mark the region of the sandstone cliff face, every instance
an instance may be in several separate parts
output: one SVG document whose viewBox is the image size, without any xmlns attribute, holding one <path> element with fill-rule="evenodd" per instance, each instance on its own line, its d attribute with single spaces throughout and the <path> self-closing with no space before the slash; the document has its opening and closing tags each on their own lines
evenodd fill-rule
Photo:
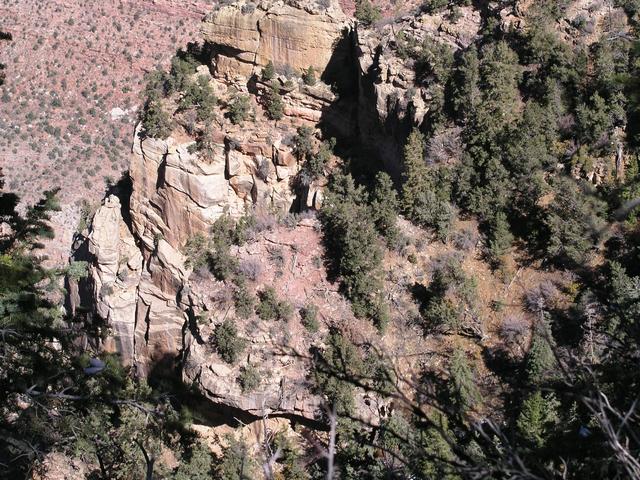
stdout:
<svg viewBox="0 0 640 480">
<path fill-rule="evenodd" d="M 275 3 L 261 5 L 250 13 L 242 3 L 224 7 L 208 16 L 202 28 L 215 53 L 209 67 L 200 67 L 196 75 L 207 76 L 221 106 L 227 105 L 237 93 L 249 95 L 253 121 L 234 126 L 221 111 L 217 112 L 206 156 L 193 151 L 194 140 L 176 117 L 176 130 L 165 140 L 144 137 L 136 129 L 129 172 L 132 186 L 125 223 L 119 198 L 110 195 L 96 213 L 88 240 L 88 249 L 93 258 L 89 273 L 96 315 L 106 321 L 112 333 L 103 348 L 119 352 L 125 364 L 134 366 L 138 374 L 146 375 L 158 364 L 180 358 L 184 379 L 213 402 L 256 415 L 266 412 L 314 419 L 318 403 L 306 389 L 304 359 L 280 358 L 273 352 L 281 338 L 261 322 L 240 326 L 251 346 L 248 361 L 257 361 L 267 369 L 260 389 L 255 394 L 243 394 L 236 381 L 240 366 L 226 365 L 210 345 L 210 335 L 229 312 L 210 300 L 214 290 L 228 291 L 229 286 L 193 277 L 182 251 L 187 239 L 198 233 L 207 235 L 212 224 L 224 213 L 238 218 L 253 208 L 284 212 L 304 206 L 315 209 L 321 201 L 322 178 L 301 191 L 294 182 L 300 167 L 292 149 L 292 139 L 299 125 L 315 126 L 337 97 L 322 81 L 310 87 L 299 80 L 300 69 L 312 66 L 322 73 L 334 55 L 333 45 L 340 39 L 347 20 L 335 5 L 321 11 L 301 5 Z M 268 85 L 248 80 L 255 67 L 268 63 L 295 68 L 298 79 L 291 82 L 290 72 L 275 76 L 283 94 L 284 119 L 276 123 L 266 118 L 258 102 Z M 210 322 L 199 327 L 194 320 L 204 315 Z M 349 310 L 336 291 L 334 301 L 342 301 L 345 312 Z M 304 305 L 304 297 L 300 297 L 298 306 Z"/>
<path fill-rule="evenodd" d="M 205 19 L 202 30 L 205 41 L 214 46 L 212 64 L 216 76 L 232 79 L 239 75 L 248 77 L 270 61 L 279 66 L 287 66 L 298 73 L 312 65 L 318 72 L 324 72 L 334 54 L 334 45 L 348 25 L 347 17 L 343 14 L 336 1 L 326 1 L 326 7 L 321 7 L 314 2 L 279 2 L 240 2 L 225 6 L 209 14 Z"/>
<path fill-rule="evenodd" d="M 209 152 L 205 157 L 191 150 L 195 141 L 181 121 L 166 141 L 135 135 L 130 170 L 132 189 L 126 224 L 117 197 L 107 198 L 95 217 L 88 247 L 94 259 L 90 270 L 96 314 L 107 321 L 114 333 L 103 347 L 120 352 L 125 363 L 134 366 L 144 376 L 156 363 L 179 358 L 184 382 L 194 386 L 210 401 L 260 416 L 264 411 L 313 419 L 318 401 L 309 393 L 306 381 L 306 359 L 276 354 L 283 345 L 305 353 L 316 339 L 305 336 L 294 321 L 276 328 L 254 318 L 240 324 L 241 333 L 251 344 L 243 364 L 258 363 L 267 372 L 257 393 L 243 394 L 236 381 L 240 367 L 226 365 L 209 344 L 215 326 L 234 313 L 230 302 L 213 300 L 229 293 L 229 286 L 193 275 L 182 252 L 185 242 L 196 233 L 207 234 L 214 221 L 225 212 L 238 218 L 251 208 L 285 212 L 303 207 L 316 208 L 321 204 L 324 179 L 320 179 L 302 192 L 295 185 L 300 166 L 293 152 L 292 139 L 299 125 L 315 127 L 320 123 L 365 147 L 393 173 L 400 174 L 402 145 L 410 129 L 421 124 L 438 100 L 438 84 L 417 80 L 411 63 L 397 55 L 397 34 L 401 31 L 420 42 L 426 37 L 449 46 L 453 51 L 467 46 L 476 39 L 481 25 L 480 13 L 470 7 L 461 8 L 461 17 L 454 23 L 440 15 L 407 17 L 372 31 L 353 26 L 331 2 L 326 9 L 311 3 L 275 1 L 256 5 L 240 2 L 220 8 L 207 16 L 203 26 L 204 37 L 213 52 L 210 65 L 198 68 L 198 75 L 206 75 L 222 106 L 214 122 Z M 321 289 L 325 296 L 316 299 L 324 311 L 336 311 L 336 318 L 350 319 L 348 307 L 318 266 L 312 276 L 312 257 L 301 260 L 301 255 L 314 249 L 296 242 L 318 226 L 298 224 L 292 233 L 279 232 L 277 240 L 264 234 L 253 239 L 247 248 L 233 253 L 243 260 L 258 259 L 266 271 L 270 268 L 264 260 L 274 253 L 265 247 L 283 242 L 282 235 L 293 237 L 279 247 L 290 249 L 292 266 L 285 278 L 272 274 L 253 279 L 252 288 L 271 284 L 301 307 Z M 290 74 L 312 66 L 325 75 L 332 69 L 348 70 L 347 60 L 352 58 L 358 76 L 338 95 L 324 82 L 309 87 Z M 284 118 L 277 122 L 265 118 L 260 102 L 268 86 L 254 75 L 271 59 L 281 72 L 274 80 L 283 98 Z M 223 110 L 237 93 L 249 96 L 253 120 L 240 126 L 231 124 Z M 297 292 L 294 285 L 308 285 L 311 280 L 316 288 Z M 506 12 L 504 22 L 518 17 Z M 317 231 L 312 244 L 319 248 Z M 195 319 L 206 318 L 204 325 Z"/>
</svg>

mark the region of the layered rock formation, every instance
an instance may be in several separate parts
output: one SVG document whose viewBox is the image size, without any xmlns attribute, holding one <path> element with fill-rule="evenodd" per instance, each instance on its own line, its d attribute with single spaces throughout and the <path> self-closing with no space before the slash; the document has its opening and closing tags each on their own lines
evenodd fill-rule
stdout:
<svg viewBox="0 0 640 480">
<path fill-rule="evenodd" d="M 276 340 L 265 326 L 251 329 L 247 324 L 241 333 L 252 346 L 250 355 L 272 370 L 256 394 L 243 394 L 235 380 L 240 367 L 225 364 L 210 345 L 210 335 L 229 313 L 210 300 L 211 291 L 230 287 L 210 282 L 194 282 L 182 251 L 187 240 L 197 234 L 207 235 L 215 220 L 225 213 L 238 217 L 253 209 L 283 212 L 319 206 L 323 178 L 304 189 L 298 188 L 295 179 L 300 167 L 291 142 L 299 125 L 316 126 L 336 98 L 328 84 L 306 85 L 286 71 L 275 78 L 282 91 L 285 118 L 277 123 L 266 118 L 258 102 L 270 84 L 255 82 L 254 69 L 270 60 L 287 69 L 316 68 L 319 76 L 330 64 L 347 22 L 337 7 L 321 10 L 276 2 L 248 12 L 246 3 L 224 7 L 208 16 L 202 29 L 214 55 L 208 68 L 201 66 L 195 76 L 206 76 L 222 106 L 229 104 L 237 93 L 249 96 L 252 120 L 236 126 L 225 117 L 224 111 L 217 111 L 205 156 L 191 148 L 196 144 L 177 115 L 175 131 L 165 140 L 144 137 L 138 129 L 134 138 L 130 171 L 132 190 L 124 207 L 116 196 L 108 197 L 95 215 L 87 246 L 91 256 L 90 283 L 96 315 L 106 321 L 112 333 L 102 348 L 120 353 L 124 363 L 135 367 L 139 375 L 146 375 L 159 365 L 180 361 L 185 382 L 195 385 L 209 400 L 259 416 L 266 412 L 314 419 L 317 403 L 305 388 L 305 361 L 293 358 L 277 359 L 272 353 Z M 195 318 L 208 318 L 212 322 L 199 327 Z M 269 351 L 268 359 L 260 356 Z"/>
<path fill-rule="evenodd" d="M 196 75 L 206 77 L 218 97 L 219 107 L 212 122 L 207 155 L 194 151 L 195 140 L 180 114 L 176 114 L 176 128 L 166 141 L 135 135 L 130 172 L 133 187 L 128 205 L 122 206 L 117 197 L 108 197 L 94 218 L 88 246 L 93 258 L 90 275 L 96 315 L 106 320 L 113 333 L 103 348 L 120 352 L 125 364 L 134 365 L 143 376 L 162 361 L 179 359 L 183 380 L 211 400 L 257 416 L 266 412 L 314 419 L 317 402 L 307 389 L 305 359 L 276 354 L 277 347 L 286 343 L 281 332 L 254 318 L 241 324 L 241 333 L 251 344 L 245 362 L 258 363 L 270 371 L 255 394 L 243 394 L 235 380 L 239 373 L 238 366 L 226 365 L 209 344 L 214 327 L 235 312 L 228 301 L 229 287 L 193 276 L 182 252 L 188 239 L 199 233 L 206 235 L 216 219 L 225 213 L 238 217 L 251 209 L 285 212 L 318 207 L 322 200 L 323 177 L 301 190 L 296 181 L 300 166 L 291 142 L 300 124 L 338 133 L 346 143 L 352 140 L 385 164 L 388 170 L 399 175 L 403 142 L 411 128 L 421 124 L 439 100 L 441 84 L 417 78 L 412 62 L 398 54 L 400 32 L 420 45 L 425 39 L 447 45 L 453 53 L 476 40 L 481 24 L 480 13 L 471 7 L 460 8 L 461 17 L 454 22 L 442 15 L 420 15 L 403 18 L 374 30 L 362 30 L 351 24 L 333 3 L 321 8 L 314 2 L 272 2 L 258 4 L 240 2 L 222 7 L 207 16 L 202 29 L 211 54 L 211 65 L 201 66 Z M 262 277 L 253 286 L 272 284 L 302 307 L 310 292 L 291 292 L 292 286 L 310 278 L 311 257 L 299 260 L 308 247 L 296 246 L 295 237 L 282 245 L 292 249 L 290 279 L 283 284 L 277 275 Z M 252 120 L 234 126 L 226 117 L 229 104 L 238 93 L 249 97 Z M 274 87 L 282 96 L 284 118 L 276 122 L 264 117 L 262 105 L 266 91 Z M 339 316 L 346 319 L 349 308 L 322 275 L 313 282 L 325 290 L 325 311 L 342 305 Z M 264 245 L 281 242 L 262 236 L 246 250 L 233 252 L 263 261 L 270 253 Z M 335 82 L 304 85 L 298 74 L 312 65 L 322 79 Z M 270 60 L 277 66 L 274 84 L 261 81 L 257 73 Z M 300 351 L 309 351 L 309 339 L 300 334 L 300 342 L 288 346 Z M 294 232 L 304 238 L 311 225 L 298 225 Z"/>
<path fill-rule="evenodd" d="M 334 55 L 341 55 L 340 50 L 336 50 L 334 45 L 349 25 L 346 18 L 336 1 L 316 2 L 280 2 L 238 3 L 222 7 L 206 16 L 204 21 L 202 30 L 205 41 L 213 46 L 212 66 L 216 76 L 232 79 L 239 75 L 248 77 L 271 60 L 276 66 L 289 68 L 298 73 L 310 66 L 322 73 L 326 70 Z"/>
</svg>

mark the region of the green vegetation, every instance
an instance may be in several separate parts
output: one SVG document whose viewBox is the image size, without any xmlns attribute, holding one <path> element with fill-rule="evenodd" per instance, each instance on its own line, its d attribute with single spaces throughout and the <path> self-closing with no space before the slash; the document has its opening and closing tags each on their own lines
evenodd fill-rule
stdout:
<svg viewBox="0 0 640 480">
<path fill-rule="evenodd" d="M 249 292 L 244 282 L 240 282 L 236 281 L 238 284 L 234 293 L 234 302 L 236 314 L 239 318 L 246 319 L 250 317 L 254 313 L 256 304 L 254 295 Z"/>
<path fill-rule="evenodd" d="M 256 308 L 256 312 L 261 319 L 266 320 L 272 320 L 287 321 L 293 316 L 293 308 L 288 302 L 278 299 L 277 295 L 273 287 L 267 287 L 258 294 L 259 302 Z"/>
<path fill-rule="evenodd" d="M 255 365 L 249 364 L 241 368 L 240 374 L 237 380 L 241 388 L 243 393 L 248 393 L 256 390 L 259 386 L 261 382 L 261 376 L 259 371 Z"/>
<path fill-rule="evenodd" d="M 161 392 L 155 391 L 142 381 L 137 381 L 119 362 L 116 356 L 84 349 L 81 339 L 92 333 L 75 327 L 81 323 L 64 312 L 56 302 L 60 295 L 60 276 L 63 272 L 76 281 L 86 275 L 86 262 L 72 262 L 65 272 L 47 269 L 34 251 L 42 247 L 41 239 L 53 237 L 49 221 L 51 213 L 59 208 L 55 192 L 47 192 L 42 200 L 21 213 L 15 209 L 20 201 L 16 195 L 0 191 L 0 220 L 10 226 L 12 233 L 3 236 L 0 242 L 0 327 L 3 332 L 0 360 L 0 400 L 5 416 L 0 424 L 3 433 L 0 442 L 0 475 L 4 478 L 25 478 L 49 451 L 66 454 L 84 463 L 90 478 L 151 478 L 162 469 L 173 479 L 201 478 L 191 474 L 197 466 L 200 475 L 207 475 L 211 469 L 212 457 L 208 451 L 203 451 L 197 438 L 186 431 L 185 420 Z M 182 461 L 178 467 L 164 465 L 159 458 L 160 451 L 171 448 Z M 94 327 L 103 328 L 96 317 Z M 0 189 L 4 186 L 0 171 Z"/>
<path fill-rule="evenodd" d="M 239 440 L 229 434 L 225 439 L 227 446 L 223 449 L 221 457 L 218 459 L 215 471 L 217 478 L 228 480 L 253 480 L 259 467 L 257 466 L 252 454 L 243 439 Z"/>
<path fill-rule="evenodd" d="M 381 19 L 381 12 L 379 8 L 371 3 L 370 0 L 357 0 L 356 2 L 355 15 L 356 19 L 365 26 L 370 26 L 376 22 Z"/>
<path fill-rule="evenodd" d="M 323 224 L 324 239 L 327 250 L 334 263 L 333 267 L 336 273 L 340 277 L 344 294 L 351 302 L 354 313 L 358 316 L 372 318 L 379 328 L 383 329 L 388 319 L 386 308 L 380 298 L 382 286 L 381 275 L 381 267 L 382 251 L 370 207 L 367 202 L 368 196 L 363 187 L 356 186 L 351 175 L 335 174 L 331 182 L 320 217 Z"/>
<path fill-rule="evenodd" d="M 213 119 L 214 111 L 217 101 L 212 88 L 207 77 L 203 75 L 198 77 L 196 81 L 186 81 L 184 87 L 184 91 L 179 103 L 179 108 L 184 109 L 195 108 L 197 119 L 204 122 L 209 122 Z"/>
<path fill-rule="evenodd" d="M 305 329 L 312 333 L 317 332 L 320 326 L 317 318 L 318 312 L 318 307 L 312 304 L 308 304 L 300 310 L 301 322 Z"/>
<path fill-rule="evenodd" d="M 420 8 L 427 13 L 432 14 L 438 13 L 443 11 L 446 9 L 452 9 L 456 7 L 463 6 L 468 6 L 472 4 L 471 0 L 424 0 Z"/>
<path fill-rule="evenodd" d="M 275 79 L 266 90 L 263 97 L 264 104 L 268 117 L 273 120 L 281 120 L 284 115 L 284 105 L 280 93 L 280 87 L 278 82 Z"/>
<path fill-rule="evenodd" d="M 144 105 L 141 118 L 142 126 L 144 135 L 148 137 L 163 139 L 167 138 L 171 133 L 173 129 L 173 122 L 170 115 L 166 110 L 161 100 L 153 100 L 149 99 Z"/>
<path fill-rule="evenodd" d="M 239 336 L 235 321 L 231 319 L 227 319 L 216 327 L 212 339 L 212 343 L 218 353 L 223 360 L 230 364 L 236 363 L 240 356 L 244 351 L 247 345 L 247 341 L 243 338 Z"/>
<path fill-rule="evenodd" d="M 303 72 L 302 77 L 304 84 L 308 86 L 314 86 L 317 82 L 315 70 L 313 66 L 309 66 L 308 69 Z"/>
<path fill-rule="evenodd" d="M 277 125 L 284 145 L 292 145 L 301 167 L 299 181 L 303 186 L 328 177 L 319 217 L 330 279 L 336 281 L 356 316 L 372 320 L 379 332 L 359 318 L 350 319 L 326 289 L 322 313 L 311 303 L 299 311 L 305 335 L 295 322 L 273 324 L 293 316 L 293 308 L 265 284 L 256 300 L 248 284 L 260 277 L 232 256 L 258 222 L 220 217 L 209 234 L 191 237 L 184 249 L 196 275 L 224 280 L 226 312 L 209 338 L 210 347 L 230 366 L 243 393 L 273 389 L 275 378 L 266 378 L 269 355 L 248 359 L 248 342 L 238 331 L 261 332 L 262 322 L 281 335 L 283 354 L 309 366 L 294 385 L 282 376 L 282 402 L 308 400 L 297 395 L 308 385 L 322 402 L 312 422 L 298 422 L 297 413 L 291 415 L 292 430 L 270 431 L 281 419 L 265 418 L 250 445 L 237 437 L 227 437 L 215 459 L 189 425 L 193 396 L 152 373 L 148 385 L 110 355 L 95 350 L 111 327 L 82 311 L 77 319 L 60 306 L 62 273 L 71 281 L 85 277 L 88 266 L 79 260 L 60 270 L 48 270 L 36 250 L 42 238 L 50 237 L 49 214 L 57 206 L 53 192 L 34 206 L 19 207 L 17 196 L 0 192 L 0 256 L 0 478 L 27 478 L 50 451 L 85 463 L 89 478 L 270 479 L 532 479 L 635 478 L 640 476 L 640 421 L 637 414 L 640 385 L 640 278 L 638 220 L 640 121 L 640 43 L 637 36 L 640 6 L 636 0 L 615 0 L 627 14 L 596 1 L 574 19 L 572 1 L 538 0 L 515 10 L 525 28 L 503 21 L 514 7 L 503 2 L 472 2 L 482 26 L 478 37 L 451 47 L 440 41 L 448 32 L 418 40 L 400 31 L 380 55 L 398 55 L 414 72 L 404 95 L 389 96 L 389 121 L 382 126 L 404 150 L 399 168 L 383 172 L 394 151 L 375 146 L 321 140 L 327 131 L 301 127 L 292 140 L 289 122 Z M 143 135 L 164 137 L 178 124 L 196 139 L 202 156 L 211 148 L 214 102 L 207 81 L 195 77 L 199 55 L 182 51 L 172 62 L 170 73 L 155 72 L 149 76 L 142 113 Z M 75 135 L 85 147 L 105 140 L 80 130 L 101 109 L 91 85 L 82 95 L 97 106 L 76 112 L 79 124 L 60 136 L 50 124 L 46 129 L 53 138 Z M 262 99 L 269 118 L 283 118 L 280 83 L 273 82 Z M 454 20 L 463 1 L 427 0 L 422 10 Z M 249 101 L 238 95 L 227 107 L 230 120 L 240 125 L 249 115 Z M 379 16 L 369 0 L 355 4 L 361 25 L 374 26 Z M 195 349 L 209 324 L 184 325 Z M 269 261 L 279 269 L 285 261 L 281 248 L 270 248 Z M 314 285 L 297 298 L 319 299 L 322 294 Z M 272 62 L 262 72 L 267 83 L 277 78 Z M 362 79 L 362 88 L 378 74 L 375 65 Z M 426 102 L 428 112 L 418 119 L 418 98 Z M 308 85 L 317 72 L 309 68 L 302 75 Z M 59 103 L 52 95 L 41 102 L 46 108 Z M 297 74 L 284 66 L 277 68 L 285 78 Z M 309 261 L 320 269 L 320 257 L 313 253 Z M 63 155 L 51 149 L 51 162 Z M 269 175 L 268 162 L 258 175 Z M 179 371 L 181 358 L 169 366 Z"/>
<path fill-rule="evenodd" d="M 275 68 L 273 62 L 270 60 L 267 64 L 262 70 L 262 79 L 265 81 L 271 81 L 275 76 Z"/>
<path fill-rule="evenodd" d="M 250 99 L 248 95 L 237 94 L 233 99 L 229 105 L 228 110 L 229 117 L 232 122 L 237 125 L 241 125 L 245 121 L 248 119 L 251 109 Z"/>
<path fill-rule="evenodd" d="M 471 367 L 468 362 L 464 351 L 458 349 L 453 352 L 451 358 L 449 368 L 448 390 L 450 399 L 461 413 L 465 413 L 475 407 L 480 401 L 480 393 L 475 383 L 476 379 Z"/>
<path fill-rule="evenodd" d="M 415 129 L 411 133 L 404 150 L 404 168 L 401 203 L 402 209 L 409 219 L 421 226 L 433 229 L 438 237 L 443 240 L 447 238 L 455 215 L 453 208 L 449 202 L 449 192 L 442 183 L 437 181 L 437 177 L 434 170 L 428 167 L 425 161 L 423 136 Z"/>
<path fill-rule="evenodd" d="M 236 222 L 227 215 L 223 215 L 215 221 L 208 237 L 198 233 L 186 241 L 183 251 L 187 257 L 187 265 L 196 270 L 206 267 L 218 280 L 232 280 L 237 281 L 238 271 L 238 261 L 230 252 L 231 245 L 242 245 L 246 240 L 246 234 L 253 220 L 250 216 L 244 217 Z"/>
</svg>

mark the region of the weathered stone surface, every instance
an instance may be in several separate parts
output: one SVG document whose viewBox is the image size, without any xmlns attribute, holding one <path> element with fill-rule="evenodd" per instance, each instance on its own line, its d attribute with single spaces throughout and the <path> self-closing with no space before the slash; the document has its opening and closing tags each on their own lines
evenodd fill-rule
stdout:
<svg viewBox="0 0 640 480">
<path fill-rule="evenodd" d="M 328 9 L 320 8 L 313 2 L 299 2 L 300 6 L 293 6 L 281 1 L 259 3 L 257 7 L 251 3 L 240 2 L 220 8 L 207 16 L 202 28 L 205 41 L 215 46 L 213 63 L 217 77 L 233 78 L 238 75 L 249 76 L 271 61 L 276 65 L 283 66 L 287 65 L 297 72 L 312 66 L 320 73 L 325 71 L 333 54 L 333 45 L 341 36 L 344 29 L 348 22 L 336 2 L 330 0 Z"/>
<path fill-rule="evenodd" d="M 95 214 L 90 235 L 88 240 L 89 252 L 94 258 L 89 270 L 90 278 L 92 282 L 96 313 L 110 324 L 113 334 L 104 345 L 107 350 L 120 352 L 124 358 L 132 358 L 134 354 L 133 332 L 135 327 L 135 317 L 138 283 L 141 275 L 143 260 L 142 255 L 121 215 L 121 204 L 117 197 L 109 196 Z"/>
<path fill-rule="evenodd" d="M 286 117 L 280 122 L 267 121 L 258 111 L 260 95 L 267 86 L 259 84 L 256 91 L 249 88 L 246 76 L 270 60 L 280 67 L 288 64 L 297 73 L 311 65 L 317 68 L 317 77 L 335 57 L 334 47 L 349 22 L 333 4 L 327 9 L 318 9 L 313 2 L 298 2 L 268 1 L 252 11 L 241 2 L 224 7 L 210 15 L 203 28 L 214 53 L 211 85 L 224 106 L 230 99 L 229 89 L 250 95 L 255 120 L 234 126 L 221 112 L 212 123 L 206 155 L 193 152 L 194 139 L 181 128 L 177 118 L 175 131 L 165 140 L 141 137 L 139 127 L 135 133 L 129 170 L 132 184 L 126 225 L 122 218 L 120 200 L 110 196 L 96 214 L 89 238 L 89 251 L 94 257 L 90 269 L 96 315 L 105 320 L 114 332 L 102 348 L 119 352 L 125 364 L 134 366 L 140 375 L 147 375 L 151 369 L 181 356 L 184 380 L 198 384 L 204 395 L 214 401 L 258 415 L 264 410 L 313 418 L 318 405 L 304 385 L 305 367 L 297 361 L 274 362 L 272 374 L 257 394 L 242 394 L 235 380 L 239 369 L 224 365 L 193 327 L 195 314 L 201 313 L 208 301 L 205 293 L 192 294 L 193 280 L 182 251 L 187 240 L 196 234 L 208 234 L 216 219 L 226 212 L 235 217 L 243 216 L 249 209 L 290 211 L 293 205 L 305 205 L 305 200 L 296 198 L 294 177 L 300 168 L 291 143 L 299 125 L 315 126 L 336 99 L 331 87 L 321 82 L 311 88 L 300 81 L 286 83 L 283 75 L 280 80 Z M 267 327 L 247 336 L 254 347 L 251 351 L 273 356 L 275 342 Z M 324 182 L 314 184 L 310 206 L 318 206 Z M 199 74 L 209 75 L 207 68 L 198 68 Z"/>
</svg>

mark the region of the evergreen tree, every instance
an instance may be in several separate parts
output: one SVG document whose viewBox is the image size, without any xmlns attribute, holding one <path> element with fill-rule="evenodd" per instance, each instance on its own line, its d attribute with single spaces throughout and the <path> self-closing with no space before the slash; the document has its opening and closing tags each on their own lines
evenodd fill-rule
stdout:
<svg viewBox="0 0 640 480">
<path fill-rule="evenodd" d="M 275 68 L 273 63 L 270 59 L 266 66 L 262 69 L 262 79 L 266 81 L 271 81 L 275 76 Z"/>
<path fill-rule="evenodd" d="M 226 438 L 227 447 L 223 448 L 222 455 L 218 460 L 215 470 L 218 478 L 228 480 L 254 480 L 257 468 L 252 454 L 244 441 L 235 439 L 232 435 L 228 435 Z"/>
<path fill-rule="evenodd" d="M 308 86 L 314 86 L 317 82 L 315 71 L 316 70 L 312 67 L 314 66 L 309 66 L 307 70 L 304 71 L 302 76 L 304 84 Z"/>
<path fill-rule="evenodd" d="M 544 314 L 537 322 L 534 327 L 530 346 L 525 359 L 525 366 L 527 377 L 530 383 L 535 384 L 539 384 L 546 380 L 554 367 L 556 363 L 555 356 L 553 352 L 554 341 L 548 321 Z"/>
<path fill-rule="evenodd" d="M 547 246 L 547 254 L 558 263 L 564 265 L 579 265 L 588 259 L 589 253 L 599 239 L 604 226 L 605 205 L 593 192 L 582 190 L 581 185 L 570 179 L 561 177 L 556 180 L 554 186 L 555 195 L 553 201 L 547 209 L 545 222 L 549 235 Z"/>
<path fill-rule="evenodd" d="M 504 255 L 508 252 L 511 247 L 513 240 L 513 236 L 510 231 L 506 215 L 502 212 L 498 212 L 493 220 L 488 238 L 488 254 L 490 262 L 496 267 L 502 264 Z"/>
<path fill-rule="evenodd" d="M 455 215 L 453 208 L 448 201 L 442 188 L 439 193 L 434 187 L 433 175 L 425 163 L 424 154 L 424 140 L 422 134 L 415 128 L 409 136 L 404 151 L 404 166 L 401 203 L 402 210 L 410 220 L 421 226 L 434 229 L 439 238 L 446 239 Z"/>
<path fill-rule="evenodd" d="M 208 480 L 212 478 L 213 472 L 213 456 L 208 446 L 201 441 L 197 441 L 189 450 L 188 455 L 183 456 L 173 476 L 173 480 Z"/>
<path fill-rule="evenodd" d="M 331 181 L 320 215 L 323 226 L 324 241 L 328 252 L 333 260 L 335 272 L 339 274 L 345 296 L 351 301 L 354 313 L 359 317 L 367 316 L 372 317 L 379 326 L 385 321 L 386 313 L 379 299 L 382 286 L 380 269 L 382 254 L 370 208 L 366 203 L 367 195 L 362 187 L 356 187 L 352 177 L 348 175 L 336 174 Z"/>
<path fill-rule="evenodd" d="M 361 378 L 364 372 L 364 366 L 360 355 L 356 347 L 339 330 L 332 328 L 326 341 L 327 347 L 316 357 L 313 372 L 313 378 L 317 391 L 326 396 L 329 404 L 341 415 L 354 413 L 355 404 L 354 397 L 355 389 L 352 382 Z"/>
<path fill-rule="evenodd" d="M 557 410 L 560 405 L 552 394 L 543 397 L 541 392 L 538 390 L 523 401 L 517 421 L 518 432 L 524 439 L 537 448 L 543 447 L 550 429 L 558 420 Z"/>
<path fill-rule="evenodd" d="M 145 104 L 143 109 L 141 119 L 143 132 L 144 136 L 153 138 L 166 139 L 171 133 L 173 129 L 173 123 L 169 114 L 160 100 L 149 99 Z"/>
<path fill-rule="evenodd" d="M 277 81 L 273 81 L 264 94 L 264 103 L 268 117 L 273 120 L 281 120 L 284 115 L 284 105 L 281 96 L 279 92 L 280 88 Z"/>
<path fill-rule="evenodd" d="M 464 350 L 457 348 L 452 354 L 449 366 L 449 370 L 448 389 L 450 398 L 460 414 L 464 414 L 475 407 L 480 401 L 481 397 L 476 385 L 473 371 L 467 360 Z"/>
<path fill-rule="evenodd" d="M 397 238 L 399 233 L 396 225 L 397 215 L 399 204 L 393 183 L 389 175 L 383 172 L 379 172 L 376 177 L 376 181 L 372 195 L 371 204 L 371 210 L 374 216 L 374 222 L 379 233 L 386 239 L 388 244 L 392 245 Z"/>
<path fill-rule="evenodd" d="M 248 95 L 244 95 L 238 94 L 233 99 L 229 105 L 229 109 L 228 111 L 229 117 L 232 122 L 237 125 L 241 125 L 248 117 L 250 113 L 251 107 L 250 100 Z"/>
<path fill-rule="evenodd" d="M 456 68 L 453 74 L 453 91 L 452 102 L 454 111 L 458 120 L 464 124 L 472 119 L 472 115 L 482 100 L 479 84 L 480 80 L 480 63 L 478 53 L 475 45 L 471 45 L 468 50 L 464 51 Z"/>
<path fill-rule="evenodd" d="M 365 26 L 370 26 L 381 18 L 381 12 L 379 8 L 371 3 L 370 0 L 357 0 L 356 3 L 355 13 L 354 14 L 355 18 Z"/>
</svg>

